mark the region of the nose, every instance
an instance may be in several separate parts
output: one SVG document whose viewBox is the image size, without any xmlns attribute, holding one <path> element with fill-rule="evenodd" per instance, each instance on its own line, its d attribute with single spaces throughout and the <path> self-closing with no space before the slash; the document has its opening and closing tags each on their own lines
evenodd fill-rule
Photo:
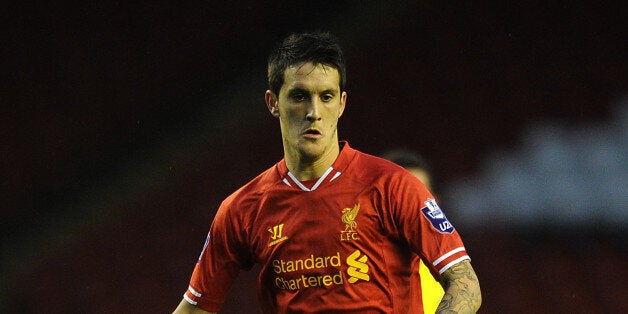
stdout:
<svg viewBox="0 0 628 314">
<path fill-rule="evenodd" d="M 306 119 L 309 121 L 316 121 L 321 119 L 320 108 L 318 108 L 322 105 L 318 99 L 313 99 L 310 103 L 308 108 L 307 109 Z"/>
</svg>

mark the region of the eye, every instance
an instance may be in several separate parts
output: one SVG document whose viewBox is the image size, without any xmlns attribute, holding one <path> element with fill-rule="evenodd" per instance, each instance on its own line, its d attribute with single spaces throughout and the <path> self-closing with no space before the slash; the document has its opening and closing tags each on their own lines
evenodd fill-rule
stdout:
<svg viewBox="0 0 628 314">
<path fill-rule="evenodd" d="M 321 96 L 321 100 L 325 101 L 323 102 L 328 102 L 332 100 L 334 97 L 334 95 L 330 94 L 325 94 Z"/>
<path fill-rule="evenodd" d="M 294 101 L 297 102 L 301 102 L 305 100 L 306 98 L 306 96 L 304 94 L 300 93 L 296 93 L 291 96 Z"/>
</svg>

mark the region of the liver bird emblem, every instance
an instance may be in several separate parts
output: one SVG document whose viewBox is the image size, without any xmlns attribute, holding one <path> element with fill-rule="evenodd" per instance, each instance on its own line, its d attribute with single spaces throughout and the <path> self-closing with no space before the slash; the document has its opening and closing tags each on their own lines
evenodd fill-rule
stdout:
<svg viewBox="0 0 628 314">
<path fill-rule="evenodd" d="M 356 224 L 355 220 L 360 209 L 360 205 L 356 204 L 353 208 L 344 208 L 342 211 L 343 215 L 342 216 L 342 220 L 346 225 L 344 232 L 355 232 L 355 228 L 357 227 L 357 222 Z"/>
</svg>

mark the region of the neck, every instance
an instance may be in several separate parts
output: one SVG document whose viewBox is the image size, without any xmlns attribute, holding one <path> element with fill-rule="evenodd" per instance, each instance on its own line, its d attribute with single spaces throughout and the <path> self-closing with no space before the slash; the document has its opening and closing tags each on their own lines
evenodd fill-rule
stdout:
<svg viewBox="0 0 628 314">
<path fill-rule="evenodd" d="M 304 156 L 300 153 L 294 154 L 285 153 L 285 158 L 288 169 L 295 177 L 301 181 L 315 179 L 321 177 L 331 166 L 338 157 L 340 150 L 338 142 L 336 140 L 335 144 L 330 147 L 319 156 L 316 158 L 311 159 Z"/>
</svg>

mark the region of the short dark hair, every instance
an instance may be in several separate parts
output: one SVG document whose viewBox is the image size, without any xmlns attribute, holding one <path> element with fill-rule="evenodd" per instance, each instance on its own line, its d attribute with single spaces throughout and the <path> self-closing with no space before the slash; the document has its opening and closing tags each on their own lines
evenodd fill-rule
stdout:
<svg viewBox="0 0 628 314">
<path fill-rule="evenodd" d="M 269 89 L 278 96 L 280 89 L 284 82 L 284 75 L 285 71 L 288 67 L 299 63 L 310 62 L 316 65 L 321 64 L 334 68 L 339 72 L 340 80 L 340 89 L 344 92 L 346 80 L 346 68 L 344 54 L 336 38 L 328 32 L 313 32 L 311 33 L 296 33 L 288 36 L 276 46 L 276 48 L 270 53 L 268 61 L 268 75 Z"/>
<path fill-rule="evenodd" d="M 432 174 L 432 170 L 430 166 L 420 154 L 411 150 L 403 149 L 396 149 L 385 152 L 382 157 L 399 165 L 405 168 L 418 168 L 423 169 L 431 178 Z"/>
</svg>

